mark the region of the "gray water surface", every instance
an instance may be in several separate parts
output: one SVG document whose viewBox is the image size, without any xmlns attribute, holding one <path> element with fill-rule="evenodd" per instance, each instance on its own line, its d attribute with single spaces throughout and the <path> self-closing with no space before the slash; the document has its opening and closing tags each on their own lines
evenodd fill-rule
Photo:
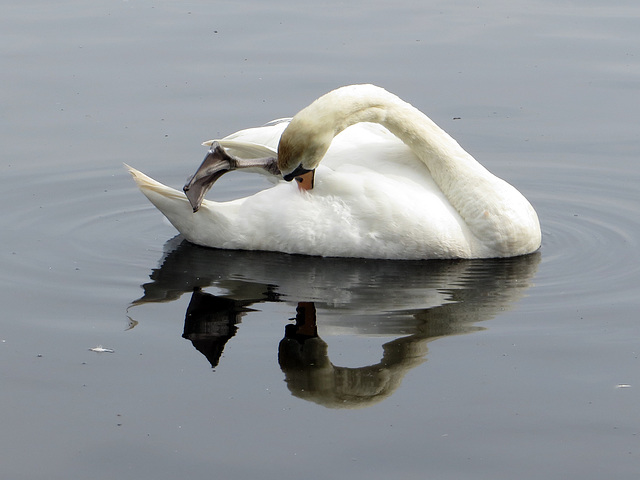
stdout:
<svg viewBox="0 0 640 480">
<path fill-rule="evenodd" d="M 640 8 L 634 1 L 339 2 L 72 2 L 2 2 L 0 25 L 2 157 L 0 163 L 0 362 L 0 464 L 7 479 L 173 479 L 177 478 L 438 479 L 636 479 L 640 470 L 639 217 Z M 531 200 L 542 222 L 543 244 L 539 252 L 522 258 L 480 261 L 400 262 L 310 258 L 272 253 L 209 250 L 187 244 L 138 191 L 122 165 L 123 161 L 174 187 L 180 187 L 206 154 L 202 141 L 293 114 L 320 95 L 338 86 L 362 82 L 380 84 L 425 112 L 493 172 L 513 184 Z M 225 175 L 208 197 L 229 200 L 267 187 L 260 179 L 242 173 Z M 89 351 L 100 344 L 114 353 Z"/>
</svg>

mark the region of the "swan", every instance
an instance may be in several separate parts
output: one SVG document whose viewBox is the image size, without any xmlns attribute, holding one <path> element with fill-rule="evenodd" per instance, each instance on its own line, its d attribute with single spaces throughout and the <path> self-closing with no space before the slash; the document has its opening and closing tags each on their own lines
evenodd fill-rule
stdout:
<svg viewBox="0 0 640 480">
<path fill-rule="evenodd" d="M 434 259 L 507 257 L 527 254 L 537 250 L 541 243 L 540 223 L 534 208 L 518 190 L 483 167 L 452 138 L 419 110 L 380 87 L 372 85 L 352 85 L 339 88 L 322 96 L 293 117 L 235 133 L 218 141 L 204 142 L 212 147 L 200 168 L 185 186 L 186 194 L 155 181 L 132 167 L 128 167 L 139 188 L 189 242 L 204 246 L 227 249 L 262 250 L 321 256 L 391 259 Z M 227 202 L 203 201 L 204 192 L 225 172 L 237 168 L 257 169 L 273 180 L 274 185 L 253 195 Z"/>
</svg>

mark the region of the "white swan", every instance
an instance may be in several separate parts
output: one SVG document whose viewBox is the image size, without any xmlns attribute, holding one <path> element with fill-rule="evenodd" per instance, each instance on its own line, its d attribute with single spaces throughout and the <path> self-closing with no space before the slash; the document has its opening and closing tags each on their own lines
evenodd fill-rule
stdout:
<svg viewBox="0 0 640 480">
<path fill-rule="evenodd" d="M 267 250 L 310 255 L 399 259 L 464 258 L 508 257 L 530 253 L 539 248 L 541 241 L 539 220 L 533 207 L 514 187 L 490 173 L 424 114 L 384 89 L 371 85 L 356 85 L 339 88 L 321 97 L 290 120 L 236 133 L 220 141 L 223 147 L 239 156 L 256 157 L 277 152 L 277 164 L 282 176 L 288 180 L 316 170 L 314 189 L 306 191 L 274 175 L 275 185 L 254 195 L 228 202 L 204 201 L 196 213 L 183 193 L 160 184 L 134 169 L 130 170 L 139 187 L 149 199 L 190 242 L 205 246 L 230 249 Z M 221 174 L 217 172 L 209 182 L 215 181 Z"/>
</svg>

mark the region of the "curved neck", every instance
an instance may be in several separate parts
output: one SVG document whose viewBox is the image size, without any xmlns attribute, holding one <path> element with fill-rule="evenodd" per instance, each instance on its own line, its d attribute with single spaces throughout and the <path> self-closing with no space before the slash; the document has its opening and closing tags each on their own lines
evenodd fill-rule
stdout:
<svg viewBox="0 0 640 480">
<path fill-rule="evenodd" d="M 327 149 L 334 136 L 350 126 L 362 122 L 379 123 L 404 142 L 427 167 L 435 181 L 446 192 L 453 183 L 464 182 L 470 175 L 475 179 L 479 175 L 494 177 L 459 145 L 456 141 L 424 114 L 407 102 L 379 87 L 371 85 L 356 85 L 337 89 L 321 97 L 293 118 L 292 127 L 298 118 L 318 137 L 323 138 Z"/>
<path fill-rule="evenodd" d="M 361 122 L 372 122 L 381 124 L 405 143 L 426 166 L 435 182 L 474 234 L 482 243 L 498 251 L 514 252 L 513 240 L 518 237 L 516 230 L 505 232 L 502 225 L 520 224 L 520 217 L 526 217 L 524 229 L 540 230 L 535 212 L 526 199 L 510 185 L 492 174 L 481 165 L 451 137 L 420 111 L 382 88 L 371 85 L 356 85 L 337 89 L 321 97 L 294 117 L 282 136 L 281 145 L 286 144 L 285 165 L 288 157 L 297 158 L 306 169 L 313 169 L 318 165 L 329 147 L 334 136 L 351 125 Z M 529 245 L 521 249 L 531 251 Z"/>
</svg>

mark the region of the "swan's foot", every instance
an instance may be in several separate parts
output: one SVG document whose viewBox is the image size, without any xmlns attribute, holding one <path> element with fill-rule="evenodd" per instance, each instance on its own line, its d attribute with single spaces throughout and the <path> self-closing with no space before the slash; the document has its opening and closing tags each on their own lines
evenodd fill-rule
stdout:
<svg viewBox="0 0 640 480">
<path fill-rule="evenodd" d="M 183 189 L 193 209 L 194 214 L 200 207 L 204 196 L 218 179 L 224 174 L 230 171 L 243 168 L 260 168 L 274 175 L 279 175 L 280 172 L 277 166 L 277 159 L 273 157 L 254 159 L 243 159 L 229 155 L 221 145 L 217 142 L 213 142 L 210 149 L 202 163 L 197 170 L 194 175 L 189 178 Z"/>
<path fill-rule="evenodd" d="M 189 178 L 183 189 L 193 209 L 194 214 L 198 210 L 206 193 L 223 174 L 233 169 L 233 158 L 216 142 L 214 142 L 206 156 L 194 175 Z"/>
</svg>

